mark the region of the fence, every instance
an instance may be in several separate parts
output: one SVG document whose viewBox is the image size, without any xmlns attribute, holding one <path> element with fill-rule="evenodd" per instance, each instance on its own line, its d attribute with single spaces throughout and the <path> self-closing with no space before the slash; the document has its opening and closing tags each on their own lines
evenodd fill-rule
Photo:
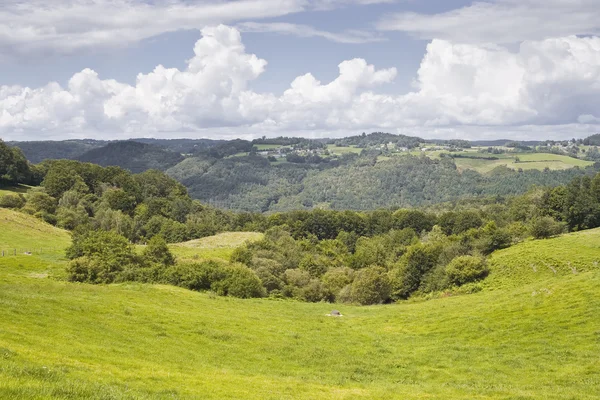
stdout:
<svg viewBox="0 0 600 400">
<path fill-rule="evenodd" d="M 36 255 L 55 252 L 59 249 L 55 247 L 40 247 L 36 248 L 31 247 L 27 248 L 14 248 L 0 249 L 0 257 L 16 256 L 27 255 Z"/>
</svg>

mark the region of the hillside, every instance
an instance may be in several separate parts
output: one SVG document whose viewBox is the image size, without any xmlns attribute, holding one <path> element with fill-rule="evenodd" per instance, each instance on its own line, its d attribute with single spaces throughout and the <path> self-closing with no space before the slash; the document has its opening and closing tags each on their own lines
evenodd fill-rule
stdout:
<svg viewBox="0 0 600 400">
<path fill-rule="evenodd" d="M 32 163 L 36 164 L 46 159 L 76 159 L 88 151 L 105 146 L 107 141 L 87 140 L 44 141 L 14 142 L 9 142 L 8 145 L 19 147 L 23 152 L 26 158 Z"/>
<path fill-rule="evenodd" d="M 181 154 L 170 151 L 154 145 L 129 141 L 119 142 L 110 143 L 103 147 L 94 149 L 87 152 L 78 157 L 80 161 L 93 163 L 103 166 L 119 166 L 134 173 L 140 173 L 150 169 L 165 170 L 183 160 Z"/>
<path fill-rule="evenodd" d="M 93 285 L 75 284 L 44 277 L 60 274 L 64 265 L 58 249 L 51 264 L 37 255 L 0 258 L 0 398 L 17 399 L 78 398 L 158 399 L 163 398 L 244 399 L 390 399 L 445 398 L 595 399 L 600 395 L 598 351 L 600 273 L 596 270 L 547 279 L 546 275 L 508 289 L 507 285 L 493 284 L 495 290 L 425 302 L 370 307 L 340 306 L 343 318 L 326 317 L 333 305 L 280 301 L 221 298 L 167 286 L 136 284 Z M 582 261 L 585 265 L 597 252 L 597 229 L 545 241 L 529 242 L 493 255 L 494 263 L 511 260 L 512 270 L 526 271 L 530 260 L 518 261 L 513 255 L 550 249 L 557 260 L 577 254 L 577 246 L 586 245 Z M 27 247 L 33 238 L 64 248 L 68 243 L 67 234 L 28 217 L 4 210 L 0 219 L 0 247 L 7 245 Z M 494 266 L 490 279 L 506 272 Z M 218 239 L 204 239 L 206 247 Z"/>
<path fill-rule="evenodd" d="M 520 244 L 494 253 L 490 261 L 491 274 L 484 282 L 486 287 L 490 289 L 496 289 L 517 287 L 536 282 L 551 280 L 565 280 L 572 276 L 588 272 L 600 272 L 600 228 L 568 234 L 552 239 L 528 241 Z"/>
<path fill-rule="evenodd" d="M 167 173 L 184 184 L 194 198 L 226 208 L 250 211 L 282 211 L 317 207 L 341 210 L 347 209 L 366 210 L 382 207 L 399 207 L 428 205 L 467 197 L 523 194 L 533 186 L 554 186 L 567 183 L 574 177 L 593 172 L 593 168 L 583 169 L 589 163 L 564 156 L 532 154 L 532 164 L 526 156 L 523 163 L 513 165 L 523 166 L 524 172 L 504 167 L 515 159 L 488 162 L 470 158 L 430 158 L 425 156 L 401 155 L 379 160 L 375 157 L 346 154 L 336 161 L 317 164 L 280 162 L 272 163 L 259 156 L 233 157 L 219 160 L 202 157 L 189 158 L 169 169 Z M 549 162 L 535 161 L 556 157 L 572 160 L 572 164 L 564 169 L 544 171 L 535 168 L 547 166 Z M 581 168 L 572 168 L 575 162 L 581 162 Z M 475 168 L 483 170 L 478 173 Z"/>
</svg>

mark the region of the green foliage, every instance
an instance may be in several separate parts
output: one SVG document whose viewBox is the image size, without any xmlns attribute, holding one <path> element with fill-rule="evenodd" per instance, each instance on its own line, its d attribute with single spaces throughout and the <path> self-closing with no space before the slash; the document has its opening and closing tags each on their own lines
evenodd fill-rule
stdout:
<svg viewBox="0 0 600 400">
<path fill-rule="evenodd" d="M 11 193 L 0 196 L 0 207 L 5 208 L 9 208 L 18 209 L 24 206 L 26 202 L 25 197 L 21 194 L 9 194 Z"/>
<path fill-rule="evenodd" d="M 419 243 L 409 247 L 407 251 L 402 257 L 397 265 L 390 271 L 390 275 L 392 290 L 392 298 L 397 299 L 405 299 L 418 289 L 421 283 L 423 276 L 434 267 L 439 255 L 439 250 L 432 246 Z"/>
<path fill-rule="evenodd" d="M 229 296 L 241 298 L 247 298 L 262 297 L 265 295 L 265 291 L 259 278 L 252 270 L 242 265 L 234 264 L 223 268 L 224 278 L 212 283 L 210 288 L 218 294 L 224 296 Z"/>
<path fill-rule="evenodd" d="M 479 280 L 485 277 L 488 272 L 485 262 L 480 257 L 466 256 L 461 256 L 452 260 L 446 267 L 446 273 L 449 279 L 450 283 L 460 286 L 461 285 Z"/>
<path fill-rule="evenodd" d="M 70 281 L 96 283 L 111 283 L 119 279 L 119 274 L 123 271 L 129 268 L 133 268 L 140 263 L 131 246 L 125 238 L 113 232 L 97 231 L 91 231 L 73 241 L 73 245 L 67 250 L 67 254 L 72 258 L 77 257 L 72 261 L 67 269 Z"/>
<path fill-rule="evenodd" d="M 546 239 L 563 233 L 564 229 L 564 225 L 556 221 L 550 217 L 542 217 L 531 220 L 530 228 L 530 234 L 536 239 Z"/>
<path fill-rule="evenodd" d="M 356 272 L 356 276 L 351 286 L 350 294 L 353 302 L 363 305 L 380 304 L 389 300 L 390 298 L 392 288 L 386 270 L 380 267 L 368 267 Z"/>
<path fill-rule="evenodd" d="M 0 139 L 0 185 L 9 185 L 22 183 L 29 184 L 31 180 L 31 173 L 29 165 L 25 157 L 20 149 L 16 147 L 10 147 L 7 145 Z"/>
<path fill-rule="evenodd" d="M 142 253 L 142 257 L 149 262 L 153 263 L 157 263 L 166 266 L 171 266 L 175 264 L 175 258 L 167 245 L 167 242 L 160 235 L 156 235 L 149 241 L 147 245 L 144 249 Z"/>
</svg>

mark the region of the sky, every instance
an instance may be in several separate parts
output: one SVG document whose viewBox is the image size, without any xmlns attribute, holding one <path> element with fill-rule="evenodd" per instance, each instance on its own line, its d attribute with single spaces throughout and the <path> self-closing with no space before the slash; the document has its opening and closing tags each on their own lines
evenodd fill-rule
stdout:
<svg viewBox="0 0 600 400">
<path fill-rule="evenodd" d="M 3 0 L 0 4 L 0 138 L 7 140 L 59 140 L 75 138 L 124 139 L 133 137 L 246 139 L 264 136 L 338 137 L 378 131 L 442 139 L 563 139 L 584 137 L 600 132 L 600 0 L 258 0 Z"/>
</svg>

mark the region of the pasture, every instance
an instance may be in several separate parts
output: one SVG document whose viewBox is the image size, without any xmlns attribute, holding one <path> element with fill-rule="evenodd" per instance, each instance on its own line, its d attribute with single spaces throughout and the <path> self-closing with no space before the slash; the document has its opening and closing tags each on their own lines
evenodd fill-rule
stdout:
<svg viewBox="0 0 600 400">
<path fill-rule="evenodd" d="M 95 285 L 69 283 L 60 279 L 65 263 L 63 250 L 69 243 L 69 234 L 27 216 L 0 209 L 0 246 L 26 246 L 32 240 L 52 243 L 57 249 L 51 254 L 0 258 L 0 399 L 344 399 L 597 399 L 600 395 L 600 296 L 600 272 L 593 263 L 600 255 L 600 230 L 572 234 L 549 240 L 527 242 L 492 255 L 490 275 L 481 292 L 470 295 L 368 307 L 260 299 L 244 300 L 222 297 L 161 285 L 131 284 Z M 229 250 L 258 236 L 228 234 L 172 246 L 182 256 L 217 249 Z M 561 273 L 529 273 L 530 263 L 550 262 L 550 257 Z M 334 308 L 341 310 L 343 317 L 326 316 Z M 579 269 L 574 274 L 568 266 L 569 261 Z"/>
</svg>

